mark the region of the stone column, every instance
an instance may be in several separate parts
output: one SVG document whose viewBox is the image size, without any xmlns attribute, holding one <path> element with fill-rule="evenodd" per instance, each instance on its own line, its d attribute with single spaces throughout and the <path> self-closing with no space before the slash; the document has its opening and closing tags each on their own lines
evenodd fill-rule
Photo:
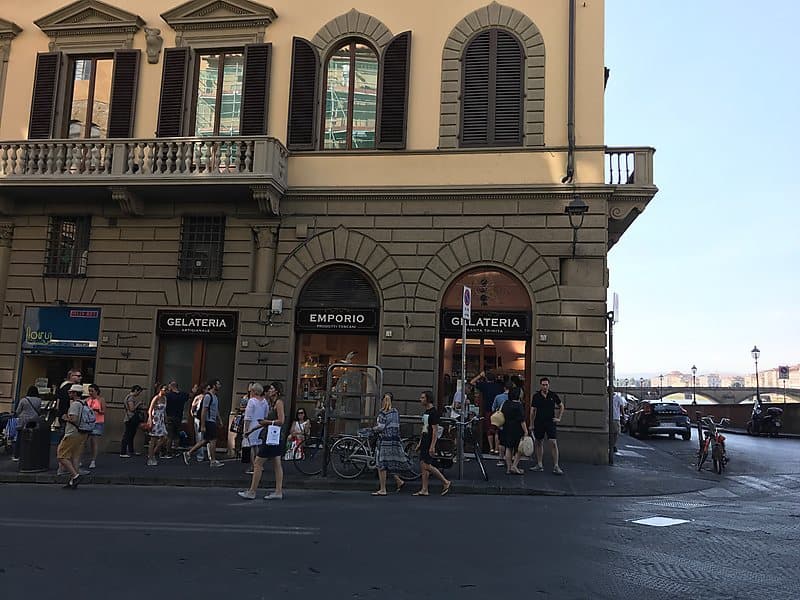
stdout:
<svg viewBox="0 0 800 600">
<path fill-rule="evenodd" d="M 277 231 L 277 226 L 257 226 L 253 228 L 254 238 L 256 245 L 256 255 L 254 263 L 253 292 L 268 294 L 272 291 L 276 265 Z"/>
<path fill-rule="evenodd" d="M 4 304 L 7 285 L 7 281 L 9 270 L 14 224 L 7 222 L 0 222 L 0 317 L 0 328 L 6 311 Z"/>
</svg>

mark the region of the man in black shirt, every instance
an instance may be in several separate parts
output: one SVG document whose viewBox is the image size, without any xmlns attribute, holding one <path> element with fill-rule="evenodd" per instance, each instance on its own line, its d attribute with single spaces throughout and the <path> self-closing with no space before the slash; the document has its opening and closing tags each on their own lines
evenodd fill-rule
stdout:
<svg viewBox="0 0 800 600">
<path fill-rule="evenodd" d="M 535 451 L 537 464 L 529 469 L 533 471 L 543 471 L 543 441 L 546 434 L 549 441 L 554 464 L 553 473 L 559 475 L 564 474 L 559 465 L 559 452 L 557 444 L 557 425 L 561 420 L 565 407 L 558 395 L 549 390 L 550 380 L 543 376 L 540 380 L 540 390 L 535 393 L 532 399 L 531 410 L 531 418 L 535 441 Z"/>
<path fill-rule="evenodd" d="M 431 474 L 442 482 L 443 486 L 441 494 L 443 496 L 449 492 L 451 483 L 434 465 L 435 446 L 438 435 L 438 427 L 440 420 L 438 412 L 433 405 L 433 396 L 430 391 L 421 392 L 420 399 L 423 409 L 422 419 L 423 425 L 419 448 L 422 488 L 412 495 L 417 496 L 429 496 L 428 488 L 429 478 Z"/>
<path fill-rule="evenodd" d="M 189 399 L 188 394 L 179 390 L 178 385 L 176 381 L 169 381 L 166 397 L 166 407 L 165 411 L 167 431 L 169 439 L 169 443 L 165 452 L 166 454 L 165 458 L 171 458 L 178 445 L 180 432 L 183 420 L 186 405 Z"/>
<path fill-rule="evenodd" d="M 57 402 L 55 417 L 58 417 L 62 426 L 66 423 L 65 415 L 67 414 L 71 403 L 68 389 L 73 385 L 82 383 L 82 374 L 80 369 L 72 369 L 68 371 L 65 381 L 61 383 L 55 394 Z M 53 419 L 48 419 L 52 424 Z"/>
</svg>

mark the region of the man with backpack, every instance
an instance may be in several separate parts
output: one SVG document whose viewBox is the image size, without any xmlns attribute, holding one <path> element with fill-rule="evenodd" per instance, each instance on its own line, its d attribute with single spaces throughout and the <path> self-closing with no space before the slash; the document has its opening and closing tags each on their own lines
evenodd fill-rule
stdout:
<svg viewBox="0 0 800 600">
<path fill-rule="evenodd" d="M 209 382 L 207 393 L 206 392 L 200 405 L 200 426 L 202 439 L 199 439 L 195 445 L 187 451 L 183 453 L 184 462 L 188 467 L 192 453 L 206 445 L 208 450 L 210 465 L 211 468 L 221 467 L 225 464 L 216 459 L 216 448 L 219 414 L 219 404 L 218 393 L 222 385 L 219 380 L 214 379 Z"/>
<path fill-rule="evenodd" d="M 70 404 L 67 412 L 63 417 L 65 424 L 64 436 L 58 446 L 57 456 L 60 467 L 72 476 L 64 487 L 68 489 L 77 489 L 80 477 L 79 468 L 79 462 L 83 447 L 89 433 L 95 428 L 95 415 L 93 410 L 82 398 L 83 386 L 75 382 L 68 390 Z"/>
</svg>

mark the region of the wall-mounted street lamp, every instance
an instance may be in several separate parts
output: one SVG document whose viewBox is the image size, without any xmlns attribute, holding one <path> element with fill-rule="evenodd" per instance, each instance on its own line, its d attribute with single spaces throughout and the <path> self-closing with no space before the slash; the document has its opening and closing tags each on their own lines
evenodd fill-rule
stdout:
<svg viewBox="0 0 800 600">
<path fill-rule="evenodd" d="M 751 351 L 751 355 L 755 362 L 756 389 L 756 395 L 757 403 L 760 407 L 761 403 L 759 385 L 758 364 L 758 360 L 760 356 L 760 350 L 755 345 Z"/>
<path fill-rule="evenodd" d="M 579 194 L 574 194 L 571 202 L 565 207 L 564 212 L 568 215 L 570 224 L 573 230 L 572 251 L 572 257 L 575 257 L 576 253 L 577 237 L 577 232 L 583 223 L 585 214 L 588 212 L 589 208 L 587 204 L 582 200 Z"/>
</svg>

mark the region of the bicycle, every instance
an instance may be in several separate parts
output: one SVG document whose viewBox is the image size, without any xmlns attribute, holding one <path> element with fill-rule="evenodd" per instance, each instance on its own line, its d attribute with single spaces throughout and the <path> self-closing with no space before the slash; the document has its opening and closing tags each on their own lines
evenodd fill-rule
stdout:
<svg viewBox="0 0 800 600">
<path fill-rule="evenodd" d="M 357 435 L 342 435 L 335 441 L 330 450 L 330 464 L 336 474 L 343 479 L 354 479 L 360 476 L 367 470 L 377 470 L 377 435 L 373 433 L 371 429 L 361 429 Z M 410 481 L 419 477 L 420 473 L 415 467 L 418 463 L 410 462 L 414 459 L 409 458 L 409 471 L 397 474 L 405 481 Z M 405 449 L 409 447 L 410 440 L 401 440 Z"/>
<path fill-rule="evenodd" d="M 484 480 L 488 482 L 489 478 L 484 464 L 482 454 L 480 433 L 477 429 L 478 423 L 485 417 L 472 416 L 469 420 L 463 423 L 456 419 L 446 418 L 441 419 L 443 426 L 448 426 L 449 431 L 444 432 L 437 442 L 435 458 L 449 462 L 444 468 L 448 468 L 457 458 L 457 429 L 464 427 L 464 448 L 465 456 L 470 448 Z M 469 461 L 472 457 L 468 458 L 464 459 Z"/>
<path fill-rule="evenodd" d="M 707 459 L 710 448 L 713 464 L 713 471 L 721 476 L 728 462 L 725 444 L 725 436 L 719 432 L 719 428 L 727 425 L 730 421 L 726 418 L 721 419 L 718 424 L 714 422 L 713 417 L 707 416 L 701 418 L 701 424 L 697 427 L 704 436 L 701 448 L 698 452 L 698 460 L 697 467 L 698 471 L 702 470 L 703 465 Z M 703 429 L 704 424 L 706 428 L 705 432 Z"/>
</svg>

